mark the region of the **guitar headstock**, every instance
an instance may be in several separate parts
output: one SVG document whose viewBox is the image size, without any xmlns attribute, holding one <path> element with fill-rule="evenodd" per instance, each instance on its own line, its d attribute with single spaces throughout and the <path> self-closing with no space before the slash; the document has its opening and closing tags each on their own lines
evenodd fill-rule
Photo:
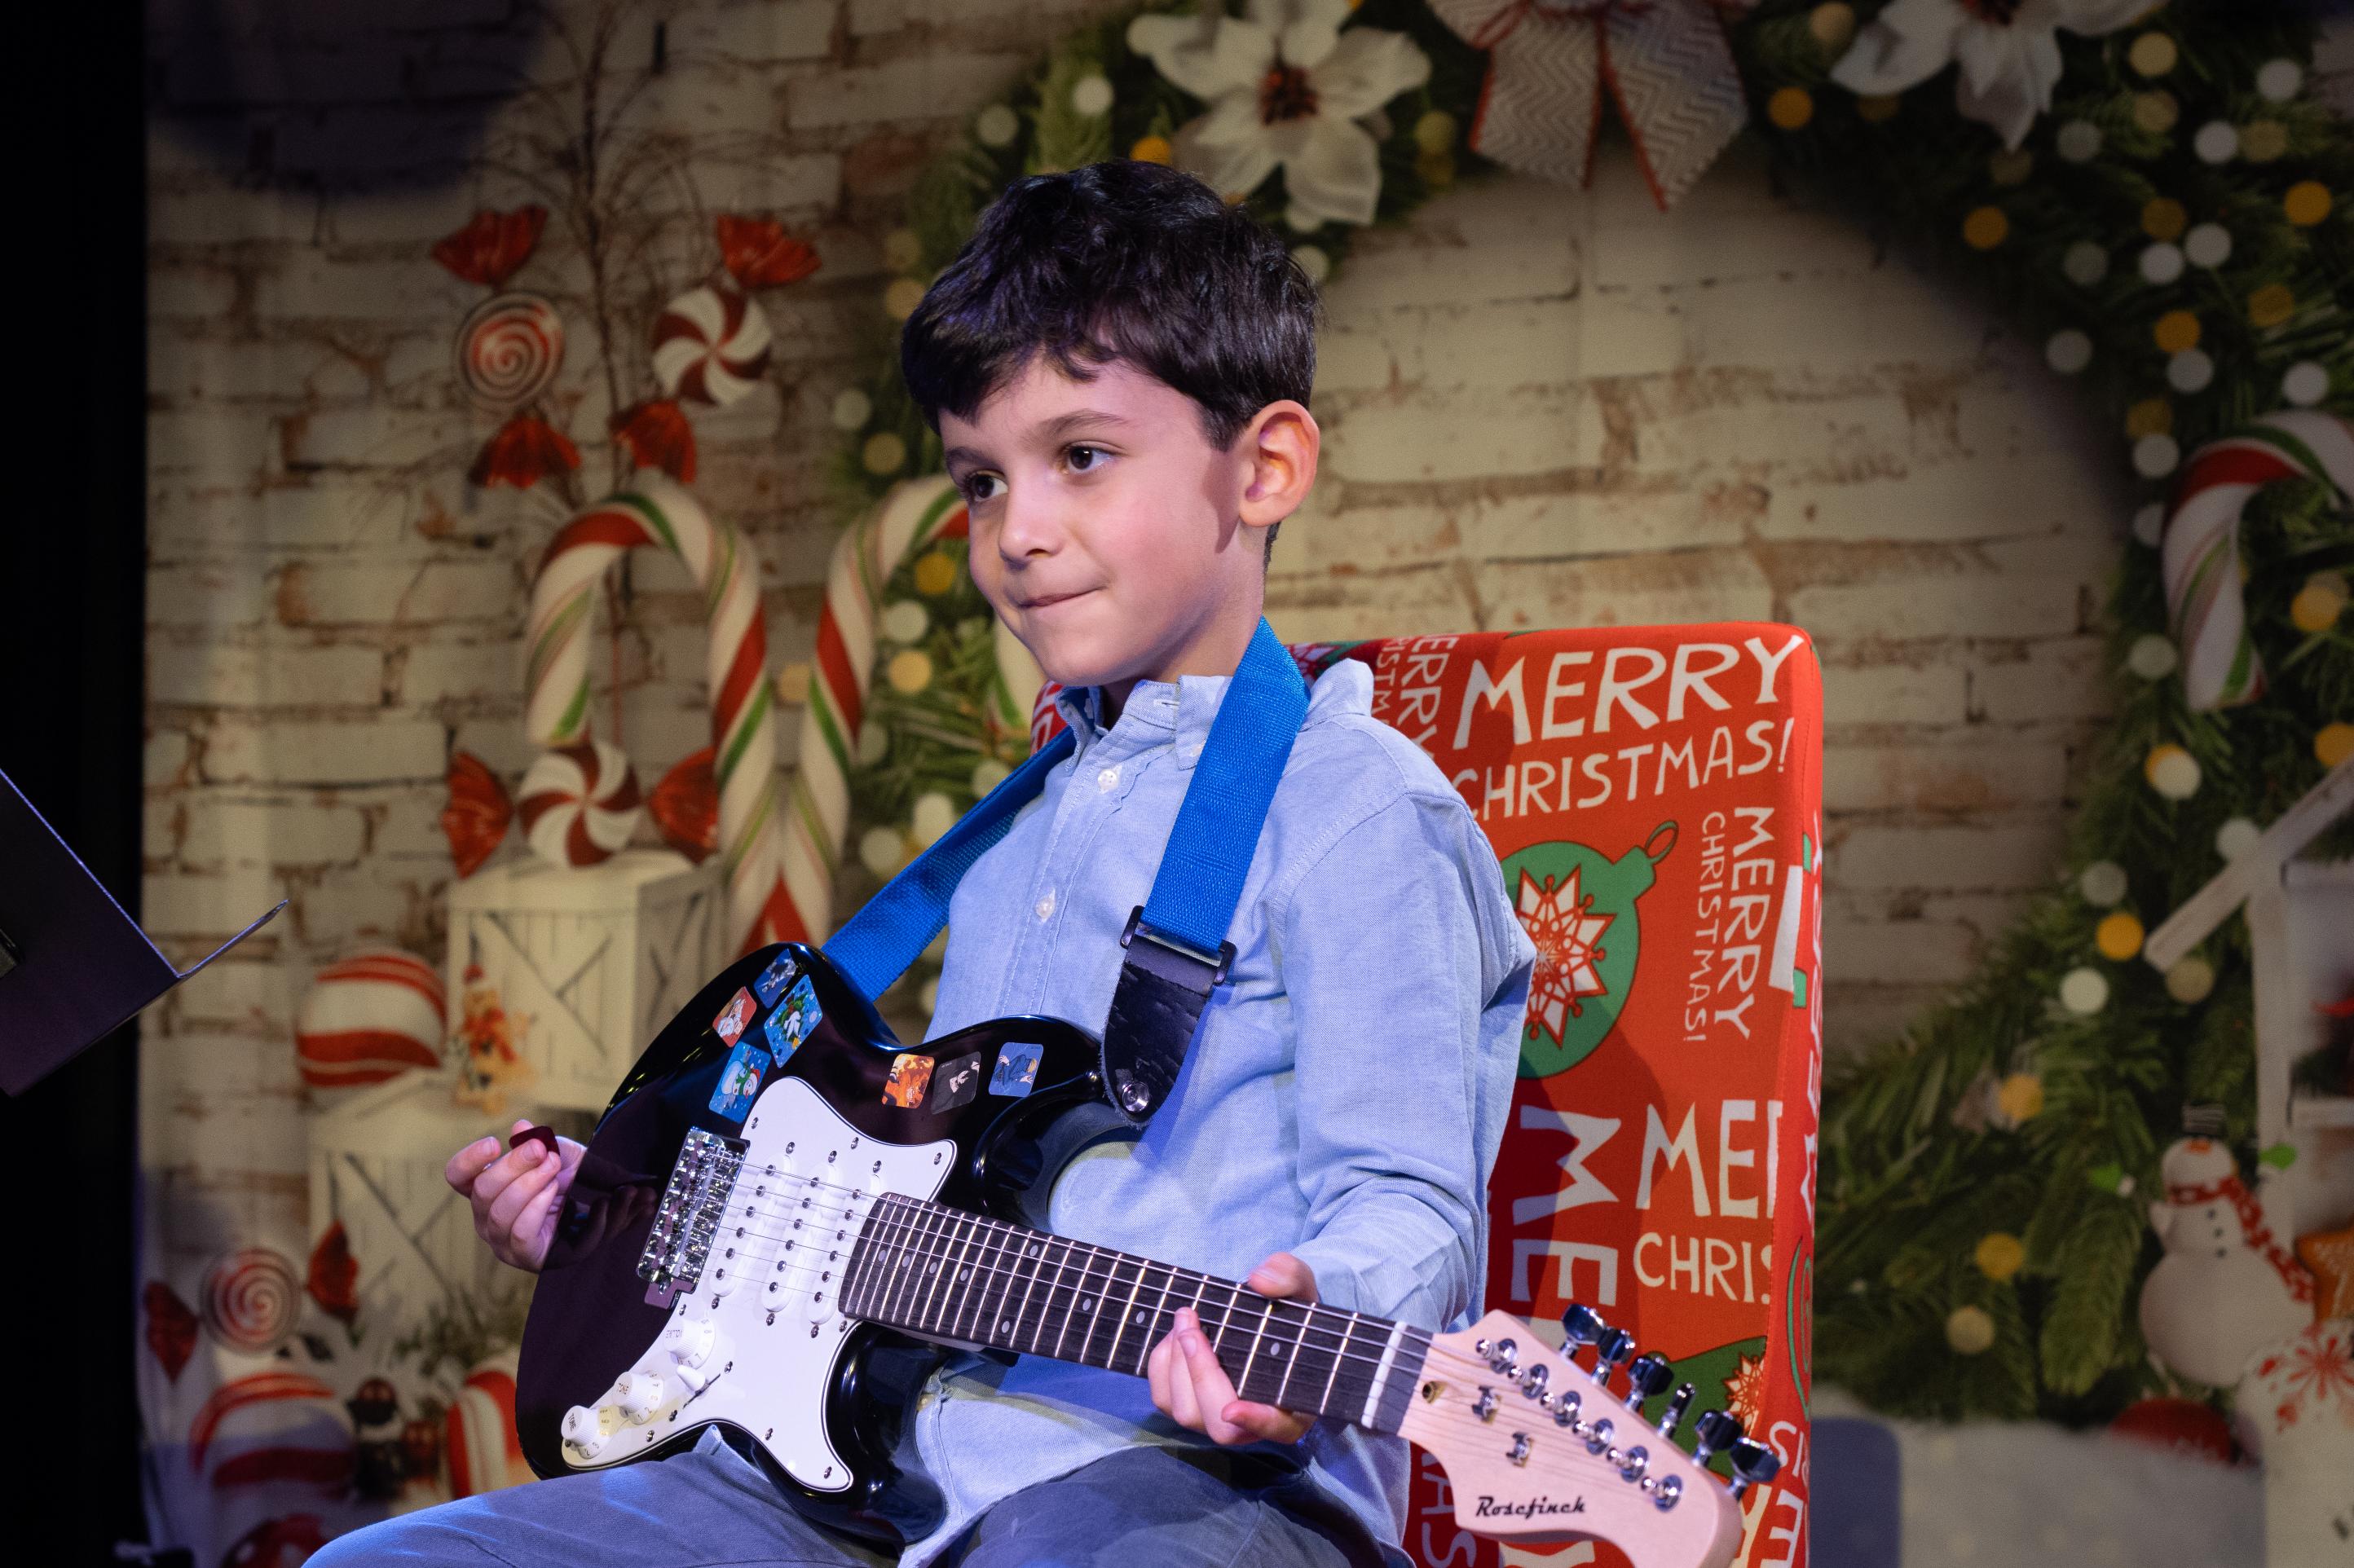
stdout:
<svg viewBox="0 0 2354 1568">
<path fill-rule="evenodd" d="M 1705 1413 L 1694 1424 L 1700 1445 L 1690 1456 L 1672 1439 L 1692 1399 L 1691 1385 L 1678 1387 L 1652 1420 L 1644 1418 L 1643 1404 L 1668 1393 L 1669 1363 L 1658 1355 L 1635 1356 L 1631 1336 L 1608 1327 L 1590 1309 L 1574 1305 L 1564 1319 L 1567 1353 L 1590 1343 L 1597 1351 L 1596 1370 L 1588 1373 L 1515 1317 L 1493 1311 L 1465 1330 L 1435 1336 L 1400 1432 L 1439 1460 L 1447 1474 L 1459 1526 L 1477 1534 L 1528 1542 L 1607 1540 L 1639 1568 L 1723 1568 L 1739 1548 L 1743 1528 L 1738 1499 L 1744 1487 L 1771 1479 L 1779 1465 L 1770 1449 L 1743 1436 L 1738 1421 L 1720 1410 Z M 1730 1455 L 1738 1479 L 1729 1488 L 1707 1469 L 1709 1459 L 1719 1451 Z"/>
</svg>

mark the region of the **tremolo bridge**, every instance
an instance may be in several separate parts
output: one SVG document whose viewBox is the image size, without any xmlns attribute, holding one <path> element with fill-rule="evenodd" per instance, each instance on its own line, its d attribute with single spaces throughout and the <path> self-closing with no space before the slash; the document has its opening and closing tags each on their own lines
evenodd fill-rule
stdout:
<svg viewBox="0 0 2354 1568">
<path fill-rule="evenodd" d="M 670 1177 L 635 1272 L 649 1285 L 645 1299 L 650 1306 L 668 1307 L 681 1291 L 691 1292 L 699 1285 L 716 1230 L 743 1166 L 748 1144 L 699 1128 L 689 1130 Z"/>
</svg>

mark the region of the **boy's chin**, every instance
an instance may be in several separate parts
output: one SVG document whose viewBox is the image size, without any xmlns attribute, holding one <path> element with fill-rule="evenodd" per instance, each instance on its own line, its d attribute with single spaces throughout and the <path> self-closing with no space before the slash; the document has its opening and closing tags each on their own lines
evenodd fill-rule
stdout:
<svg viewBox="0 0 2354 1568">
<path fill-rule="evenodd" d="M 1066 636 L 1042 637 L 1037 644 L 1024 642 L 1048 679 L 1066 688 L 1116 685 L 1143 678 L 1144 660 L 1125 651 L 1104 647 L 1088 639 Z"/>
</svg>

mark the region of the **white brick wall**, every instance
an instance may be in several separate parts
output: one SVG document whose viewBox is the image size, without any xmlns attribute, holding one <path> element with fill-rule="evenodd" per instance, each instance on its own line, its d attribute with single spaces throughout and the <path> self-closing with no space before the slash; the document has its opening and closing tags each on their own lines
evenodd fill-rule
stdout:
<svg viewBox="0 0 2354 1568">
<path fill-rule="evenodd" d="M 1743 145 L 1671 216 L 1653 211 L 1622 150 L 1607 151 L 1588 195 L 1511 181 L 1449 194 L 1402 229 L 1370 233 L 1330 292 L 1317 409 L 1329 439 L 1317 497 L 1285 530 L 1269 586 L 1277 627 L 1296 638 L 1748 617 L 1796 620 L 1819 636 L 1829 685 L 1829 1014 L 1835 1047 L 1877 1036 L 1967 969 L 2059 853 L 2070 769 L 2105 707 L 2091 615 L 2123 515 L 2115 432 L 2087 428 L 2070 394 L 1979 308 L 1831 218 L 1771 195 L 1755 149 Z M 496 421 L 467 407 L 449 375 L 450 334 L 482 291 L 442 272 L 425 249 L 474 210 L 533 198 L 482 150 L 513 155 L 521 112 L 498 98 L 507 72 L 568 69 L 504 0 L 401 6 L 396 32 L 263 41 L 260 7 L 166 2 L 156 13 L 153 143 L 148 925 L 178 950 L 227 933 L 282 895 L 295 907 L 254 946 L 203 974 L 162 1012 L 143 1079 L 165 1245 L 196 1264 L 229 1214 L 242 1234 L 306 1235 L 290 1019 L 315 968 L 361 938 L 439 951 L 450 866 L 437 824 L 448 752 L 462 747 L 511 774 L 525 765 L 517 643 L 531 565 L 566 508 L 547 495 L 471 493 L 461 473 Z M 779 385 L 698 422 L 705 503 L 744 524 L 762 556 L 773 659 L 809 658 L 833 530 L 822 467 L 834 440 L 825 410 L 875 323 L 881 245 L 915 168 L 1094 4 L 1008 0 L 689 0 L 668 23 L 669 71 L 643 103 L 642 126 L 688 139 L 695 189 L 656 181 L 642 213 L 659 291 L 688 281 L 693 206 L 771 209 L 819 245 L 825 270 L 772 301 Z M 622 732 L 646 783 L 708 738 L 699 607 L 673 568 L 637 564 L 620 630 Z M 559 295 L 573 337 L 561 391 L 590 494 L 605 482 L 602 387 L 574 240 L 555 223 L 530 285 Z M 477 161 L 441 178 L 429 164 L 457 147 Z M 599 635 L 598 724 L 613 729 Z M 622 395 L 649 382 L 633 357 Z"/>
</svg>

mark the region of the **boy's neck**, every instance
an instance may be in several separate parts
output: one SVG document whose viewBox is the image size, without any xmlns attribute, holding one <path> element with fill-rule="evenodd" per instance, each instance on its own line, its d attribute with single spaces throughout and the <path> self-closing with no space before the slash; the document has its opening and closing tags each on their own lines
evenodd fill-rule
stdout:
<svg viewBox="0 0 2354 1568">
<path fill-rule="evenodd" d="M 1097 687 L 1100 722 L 1107 729 L 1116 723 L 1135 686 L 1148 680 L 1175 685 L 1187 676 L 1230 677 L 1235 673 L 1261 620 L 1256 605 L 1247 623 L 1215 627 L 1161 668 L 1102 684 Z"/>
</svg>

